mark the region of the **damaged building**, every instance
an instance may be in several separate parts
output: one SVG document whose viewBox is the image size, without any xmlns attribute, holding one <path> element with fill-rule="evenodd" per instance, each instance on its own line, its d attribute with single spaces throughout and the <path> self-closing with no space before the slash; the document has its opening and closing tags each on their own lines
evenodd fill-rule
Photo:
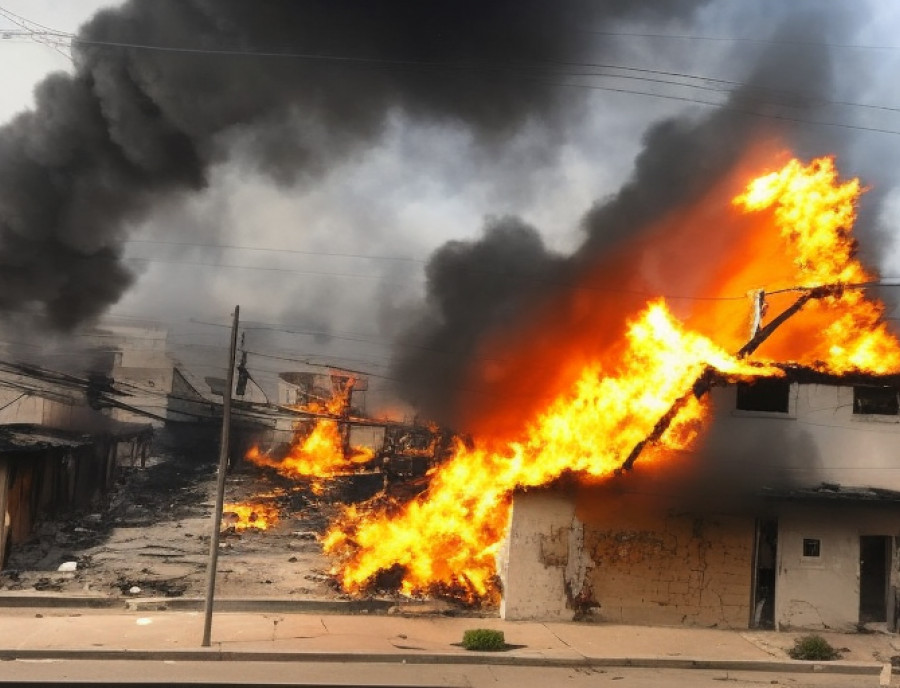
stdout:
<svg viewBox="0 0 900 688">
<path fill-rule="evenodd" d="M 151 437 L 145 426 L 118 423 L 109 427 L 105 433 L 85 434 L 34 425 L 8 425 L 0 427 L 0 514 L 4 515 L 4 527 L 0 535 L 0 569 L 4 568 L 11 547 L 26 541 L 40 518 L 56 515 L 72 509 L 86 509 L 94 506 L 113 484 L 117 467 L 124 462 L 132 465 L 146 457 Z"/>
<path fill-rule="evenodd" d="M 515 493 L 509 536 L 499 562 L 504 589 L 501 613 L 506 619 L 592 619 L 626 624 L 855 630 L 870 623 L 897 630 L 900 605 L 896 594 L 900 583 L 900 473 L 896 460 L 900 436 L 899 377 L 837 377 L 794 369 L 786 377 L 715 388 L 710 395 L 711 421 L 698 447 L 670 458 L 662 465 L 641 465 L 600 485 L 560 481 L 553 487 Z"/>
<path fill-rule="evenodd" d="M 166 331 L 154 328 L 114 326 L 86 333 L 84 355 L 91 360 L 91 372 L 75 374 L 32 364 L 0 362 L 0 511 L 6 524 L 0 537 L 0 569 L 5 564 L 10 547 L 27 541 L 39 520 L 72 510 L 94 508 L 113 484 L 118 466 L 143 466 L 150 453 L 155 430 L 174 425 L 205 425 L 215 417 L 215 404 L 204 398 L 180 371 L 166 351 Z"/>
</svg>

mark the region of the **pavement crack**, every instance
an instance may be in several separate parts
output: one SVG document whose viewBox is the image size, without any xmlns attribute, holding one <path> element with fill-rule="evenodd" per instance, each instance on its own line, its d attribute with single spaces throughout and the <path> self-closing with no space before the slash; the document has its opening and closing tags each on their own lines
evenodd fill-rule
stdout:
<svg viewBox="0 0 900 688">
<path fill-rule="evenodd" d="M 397 649 L 404 650 L 418 650 L 423 651 L 427 648 L 416 646 L 397 644 L 391 641 L 389 641 L 392 646 Z"/>
<path fill-rule="evenodd" d="M 319 620 L 322 626 L 326 633 L 330 633 L 330 632 L 325 623 L 324 619 L 320 617 L 320 619 Z"/>
<path fill-rule="evenodd" d="M 561 637 L 554 631 L 548 627 L 546 623 L 541 623 L 541 626 L 545 629 L 567 648 L 575 652 L 582 657 L 587 657 L 583 653 L 573 648 L 571 644 Z"/>
</svg>

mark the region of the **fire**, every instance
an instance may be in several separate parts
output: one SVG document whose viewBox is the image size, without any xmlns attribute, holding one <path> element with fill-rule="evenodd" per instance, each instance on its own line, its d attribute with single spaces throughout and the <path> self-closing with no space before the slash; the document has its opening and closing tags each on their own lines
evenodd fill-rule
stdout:
<svg viewBox="0 0 900 688">
<path fill-rule="evenodd" d="M 302 425 L 296 432 L 288 455 L 278 461 L 260 450 L 258 446 L 252 446 L 245 456 L 246 460 L 257 465 L 273 468 L 283 475 L 293 478 L 316 477 L 329 477 L 349 470 L 374 458 L 374 450 L 368 447 L 349 447 L 342 432 L 348 426 L 342 426 L 337 419 L 317 418 L 311 430 Z M 348 415 L 351 393 L 357 381 L 350 376 L 329 400 L 313 400 L 295 407 L 299 410 L 315 414 L 329 414 L 333 416 L 344 417 Z"/>
<path fill-rule="evenodd" d="M 607 477 L 617 470 L 633 447 L 651 431 L 656 422 L 708 366 L 734 378 L 783 374 L 780 369 L 741 362 L 700 335 L 682 330 L 661 301 L 652 303 L 627 332 L 628 348 L 617 369 L 604 372 L 598 364 L 586 368 L 572 393 L 559 398 L 527 430 L 522 440 L 497 449 L 477 448 L 470 450 L 459 443 L 453 458 L 436 472 L 425 496 L 405 506 L 398 516 L 388 518 L 385 512 L 366 514 L 352 508 L 325 536 L 325 551 L 347 555 L 340 577 L 347 590 L 359 590 L 377 571 L 399 564 L 405 568 L 404 591 L 413 592 L 437 584 L 464 591 L 471 597 L 485 598 L 496 592 L 493 586 L 496 554 L 507 525 L 512 490 L 543 485 L 570 471 L 593 477 Z M 686 406 L 678 425 L 685 426 L 701 412 L 701 405 Z M 668 441 L 678 444 L 674 435 Z"/>
<path fill-rule="evenodd" d="M 354 447 L 346 457 L 343 448 L 344 444 L 339 425 L 335 420 L 319 420 L 308 435 L 295 440 L 288 455 L 281 460 L 277 460 L 259 451 L 258 447 L 253 447 L 246 453 L 246 459 L 257 465 L 271 467 L 287 477 L 320 477 L 331 476 L 345 471 L 357 464 L 364 463 L 374 458 L 374 451 L 367 447 Z"/>
<path fill-rule="evenodd" d="M 323 540 L 324 549 L 338 558 L 336 572 L 347 591 L 363 591 L 379 571 L 401 567 L 405 593 L 449 589 L 472 600 L 497 598 L 496 557 L 508 525 L 512 491 L 549 484 L 568 472 L 591 479 L 609 479 L 650 439 L 651 460 L 671 460 L 665 450 L 685 448 L 697 437 L 704 415 L 701 380 L 712 374 L 731 380 L 783 375 L 774 362 L 799 362 L 834 374 L 854 370 L 877 372 L 900 371 L 900 345 L 884 324 L 882 305 L 867 298 L 863 285 L 874 278 L 857 260 L 851 232 L 861 188 L 857 180 L 840 183 L 832 159 L 823 157 L 806 165 L 792 160 L 780 171 L 755 179 L 735 198 L 726 218 L 733 233 L 717 234 L 697 248 L 709 229 L 685 223 L 690 211 L 669 219 L 680 231 L 656 235 L 664 247 L 655 256 L 637 252 L 618 264 L 653 269 L 657 277 L 693 269 L 688 278 L 700 298 L 683 307 L 680 320 L 662 299 L 654 299 L 622 320 L 595 322 L 584 315 L 619 316 L 623 304 L 589 301 L 579 293 L 564 308 L 553 302 L 541 311 L 544 320 L 500 342 L 513 347 L 510 363 L 551 361 L 560 372 L 552 381 L 573 380 L 540 411 L 520 422 L 519 432 L 482 433 L 473 448 L 457 443 L 453 456 L 434 472 L 429 489 L 412 502 L 369 510 L 352 506 L 333 524 Z M 731 295 L 761 288 L 773 316 L 805 293 L 809 298 L 776 334 L 744 358 L 733 353 L 746 343 L 749 303 Z M 706 251 L 707 264 L 672 266 L 675 251 Z M 565 320 L 587 323 L 585 333 L 547 326 Z M 582 354 L 592 340 L 596 355 L 591 360 Z M 706 205 L 695 216 L 708 221 Z M 810 289 L 825 289 L 812 300 Z M 608 271 L 624 281 L 626 272 Z"/>
<path fill-rule="evenodd" d="M 275 525 L 279 517 L 279 509 L 270 505 L 259 503 L 225 503 L 223 509 L 222 530 L 233 529 L 238 532 L 253 529 L 264 531 Z"/>
<path fill-rule="evenodd" d="M 856 244 L 851 233 L 856 216 L 856 202 L 861 192 L 860 182 L 855 179 L 840 184 L 833 158 L 820 158 L 805 166 L 794 159 L 781 170 L 756 179 L 748 185 L 747 191 L 734 199 L 734 204 L 750 213 L 772 209 L 774 223 L 792 251 L 797 285 L 807 287 L 826 285 L 847 285 L 838 294 L 809 305 L 803 318 L 791 323 L 797 331 L 804 330 L 803 349 L 795 352 L 794 358 L 799 362 L 824 371 L 840 374 L 858 370 L 882 374 L 900 369 L 900 355 L 895 338 L 884 321 L 884 305 L 867 298 L 859 286 L 873 282 L 874 276 L 855 258 Z"/>
</svg>

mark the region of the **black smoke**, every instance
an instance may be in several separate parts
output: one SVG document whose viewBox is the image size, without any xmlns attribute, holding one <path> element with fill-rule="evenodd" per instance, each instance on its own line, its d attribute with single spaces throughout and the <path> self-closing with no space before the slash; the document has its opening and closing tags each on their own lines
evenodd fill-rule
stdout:
<svg viewBox="0 0 900 688">
<path fill-rule="evenodd" d="M 476 242 L 452 241 L 435 251 L 426 269 L 428 299 L 424 316 L 402 335 L 392 377 L 402 382 L 404 395 L 416 408 L 427 413 L 427 417 L 450 421 L 454 419 L 461 385 L 464 385 L 465 363 L 477 356 L 477 347 L 486 333 L 518 322 L 548 290 L 565 283 L 566 259 L 548 250 L 536 229 L 513 217 L 489 219 L 482 239 Z"/>
<path fill-rule="evenodd" d="M 795 154 L 805 157 L 836 153 L 839 159 L 850 159 L 856 141 L 854 128 L 833 127 L 823 123 L 834 122 L 834 61 L 830 44 L 860 20 L 834 6 L 830 11 L 774 11 L 778 22 L 741 74 L 742 78 L 719 106 L 661 120 L 647 129 L 631 175 L 614 195 L 596 201 L 581 219 L 584 238 L 580 249 L 565 259 L 533 250 L 526 268 L 516 259 L 496 255 L 497 274 L 512 274 L 506 288 L 480 289 L 477 307 L 451 309 L 444 306 L 471 299 L 471 291 L 483 280 L 484 246 L 495 244 L 494 228 L 488 225 L 481 243 L 473 242 L 462 251 L 452 244 L 457 261 L 447 262 L 444 248 L 436 252 L 428 268 L 428 302 L 434 306 L 426 317 L 413 324 L 409 333 L 430 345 L 419 349 L 398 348 L 394 371 L 400 382 L 400 392 L 426 414 L 451 424 L 458 420 L 446 398 L 453 381 L 463 380 L 481 341 L 506 324 L 493 313 L 519 313 L 535 307 L 536 298 L 527 275 L 537 275 L 565 288 L 565 282 L 574 284 L 582 271 L 590 269 L 597 255 L 632 237 L 674 208 L 693 202 L 732 167 L 750 142 L 775 135 L 790 145 Z M 860 215 L 868 243 L 879 244 L 874 223 L 880 197 L 873 193 Z M 507 240 L 511 246 L 532 240 L 533 229 L 509 223 Z"/>
<path fill-rule="evenodd" d="M 164 199 L 204 189 L 212 165 L 228 160 L 237 148 L 279 183 L 310 181 L 336 161 L 377 141 L 390 114 L 397 111 L 412 119 L 468 128 L 481 146 L 498 145 L 527 122 L 538 121 L 549 128 L 574 100 L 570 90 L 564 96 L 552 70 L 578 58 L 607 18 L 622 16 L 679 16 L 703 1 L 594 3 L 587 0 L 428 0 L 131 0 L 119 8 L 102 11 L 82 28 L 74 45 L 75 74 L 51 76 L 37 88 L 36 109 L 18 116 L 0 131 L 0 310 L 28 312 L 47 326 L 66 330 L 97 316 L 120 297 L 135 278 L 120 259 L 127 232 Z"/>
</svg>

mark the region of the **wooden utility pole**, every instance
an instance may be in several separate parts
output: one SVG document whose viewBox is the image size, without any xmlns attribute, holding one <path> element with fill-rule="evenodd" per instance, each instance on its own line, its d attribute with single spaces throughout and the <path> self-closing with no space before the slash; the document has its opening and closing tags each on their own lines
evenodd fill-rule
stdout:
<svg viewBox="0 0 900 688">
<path fill-rule="evenodd" d="M 228 464 L 232 391 L 233 387 L 239 317 L 239 306 L 236 306 L 234 311 L 226 386 L 223 396 L 223 412 L 216 498 L 210 542 L 206 596 L 204 609 L 205 613 L 202 647 L 210 647 L 212 618 L 221 522 L 224 501 L 225 481 Z"/>
</svg>

